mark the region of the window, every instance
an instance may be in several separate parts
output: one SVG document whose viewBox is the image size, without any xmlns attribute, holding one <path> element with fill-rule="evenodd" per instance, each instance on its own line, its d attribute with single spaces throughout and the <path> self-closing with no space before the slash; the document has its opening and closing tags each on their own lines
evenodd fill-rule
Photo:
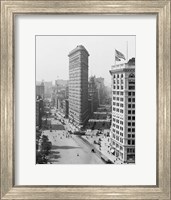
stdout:
<svg viewBox="0 0 171 200">
<path fill-rule="evenodd" d="M 135 128 L 132 128 L 132 132 L 135 132 Z"/>
<path fill-rule="evenodd" d="M 135 116 L 134 117 L 133 115 L 132 120 L 135 120 Z"/>
<path fill-rule="evenodd" d="M 128 95 L 131 96 L 131 92 L 128 92 Z"/>
<path fill-rule="evenodd" d="M 128 138 L 131 138 L 131 134 L 128 134 Z"/>
<path fill-rule="evenodd" d="M 131 120 L 131 116 L 128 116 L 128 120 Z"/>
<path fill-rule="evenodd" d="M 128 108 L 131 108 L 131 104 L 128 104 Z"/>
<path fill-rule="evenodd" d="M 132 140 L 132 145 L 135 145 L 135 140 Z"/>
<path fill-rule="evenodd" d="M 129 86 L 129 90 L 135 90 L 135 86 Z"/>
<path fill-rule="evenodd" d="M 128 132 L 131 132 L 131 128 L 128 128 Z"/>
<path fill-rule="evenodd" d="M 128 110 L 128 114 L 131 114 L 131 110 Z"/>
<path fill-rule="evenodd" d="M 123 86 L 121 86 L 122 91 L 123 90 Z"/>
<path fill-rule="evenodd" d="M 117 92 L 117 95 L 119 95 L 119 92 Z"/>
<path fill-rule="evenodd" d="M 135 110 L 134 111 L 133 109 L 132 114 L 135 114 Z"/>
<path fill-rule="evenodd" d="M 121 74 L 121 78 L 123 78 L 123 74 Z"/>
<path fill-rule="evenodd" d="M 134 78 L 135 76 L 132 72 L 130 75 L 129 73 L 129 78 Z"/>
<path fill-rule="evenodd" d="M 134 105 L 133 103 L 132 108 L 135 108 L 135 104 Z"/>
<path fill-rule="evenodd" d="M 135 122 L 132 122 L 132 126 L 135 126 Z"/>
<path fill-rule="evenodd" d="M 132 102 L 135 102 L 135 98 L 134 99 L 133 97 Z"/>
<path fill-rule="evenodd" d="M 135 135 L 133 133 L 132 138 L 135 138 Z"/>
<path fill-rule="evenodd" d="M 128 126 L 131 126 L 131 122 L 128 122 Z"/>
<path fill-rule="evenodd" d="M 131 102 L 131 98 L 128 98 L 128 102 Z"/>
<path fill-rule="evenodd" d="M 119 74 L 118 73 L 117 78 L 119 78 Z"/>
<path fill-rule="evenodd" d="M 128 145 L 132 144 L 131 143 L 131 140 L 128 140 Z"/>
</svg>

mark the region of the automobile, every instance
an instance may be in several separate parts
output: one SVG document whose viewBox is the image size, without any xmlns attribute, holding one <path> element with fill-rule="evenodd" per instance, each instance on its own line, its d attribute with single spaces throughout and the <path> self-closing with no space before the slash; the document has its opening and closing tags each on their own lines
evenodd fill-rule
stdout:
<svg viewBox="0 0 171 200">
<path fill-rule="evenodd" d="M 94 149 L 92 149 L 91 152 L 96 153 Z"/>
</svg>

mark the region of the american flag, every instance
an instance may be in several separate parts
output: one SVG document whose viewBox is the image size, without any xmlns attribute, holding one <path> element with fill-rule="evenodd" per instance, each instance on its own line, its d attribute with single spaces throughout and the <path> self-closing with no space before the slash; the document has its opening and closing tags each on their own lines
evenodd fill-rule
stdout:
<svg viewBox="0 0 171 200">
<path fill-rule="evenodd" d="M 124 55 L 122 53 L 115 49 L 115 59 L 116 61 L 120 61 L 120 59 L 122 59 L 126 60 Z"/>
</svg>

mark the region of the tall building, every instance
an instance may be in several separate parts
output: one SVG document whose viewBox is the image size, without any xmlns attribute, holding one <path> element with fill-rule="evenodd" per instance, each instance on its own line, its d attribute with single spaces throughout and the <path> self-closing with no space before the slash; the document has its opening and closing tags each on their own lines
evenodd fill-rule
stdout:
<svg viewBox="0 0 171 200">
<path fill-rule="evenodd" d="M 69 118 L 77 128 L 79 128 L 83 127 L 88 119 L 89 115 L 88 102 L 88 60 L 89 54 L 85 47 L 81 45 L 79 45 L 69 53 L 69 104 Z"/>
<path fill-rule="evenodd" d="M 88 93 L 89 105 L 90 109 L 88 110 L 90 110 L 90 114 L 91 114 L 95 111 L 96 111 L 98 106 L 99 106 L 98 94 L 98 90 L 96 85 L 95 82 L 95 76 L 91 76 L 88 84 Z"/>
<path fill-rule="evenodd" d="M 39 83 L 41 84 L 36 84 L 36 96 L 40 96 L 43 100 L 44 99 L 45 89 L 44 82 Z"/>
<path fill-rule="evenodd" d="M 134 163 L 135 161 L 135 58 L 130 59 L 127 63 L 114 65 L 110 71 L 110 72 L 112 76 L 112 120 L 110 138 L 111 136 L 111 146 L 113 154 L 121 160 L 126 163 Z"/>
<path fill-rule="evenodd" d="M 44 112 L 44 108 L 43 101 L 41 97 L 42 96 L 37 96 L 36 101 L 36 126 L 40 128 L 42 127 L 42 119 Z"/>
<path fill-rule="evenodd" d="M 52 85 L 53 87 L 52 82 L 44 82 L 44 94 L 45 98 L 51 98 L 52 92 Z"/>
<path fill-rule="evenodd" d="M 104 78 L 100 77 L 96 77 L 98 78 L 95 78 L 95 82 L 98 92 L 98 98 L 99 104 L 105 104 L 105 97 L 106 99 L 105 91 Z"/>
</svg>

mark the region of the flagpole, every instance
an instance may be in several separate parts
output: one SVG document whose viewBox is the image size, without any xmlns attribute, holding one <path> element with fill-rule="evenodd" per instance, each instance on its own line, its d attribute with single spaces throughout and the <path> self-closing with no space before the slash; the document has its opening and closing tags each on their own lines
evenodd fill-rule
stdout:
<svg viewBox="0 0 171 200">
<path fill-rule="evenodd" d="M 116 64 L 116 48 L 115 50 L 115 66 Z"/>
</svg>

